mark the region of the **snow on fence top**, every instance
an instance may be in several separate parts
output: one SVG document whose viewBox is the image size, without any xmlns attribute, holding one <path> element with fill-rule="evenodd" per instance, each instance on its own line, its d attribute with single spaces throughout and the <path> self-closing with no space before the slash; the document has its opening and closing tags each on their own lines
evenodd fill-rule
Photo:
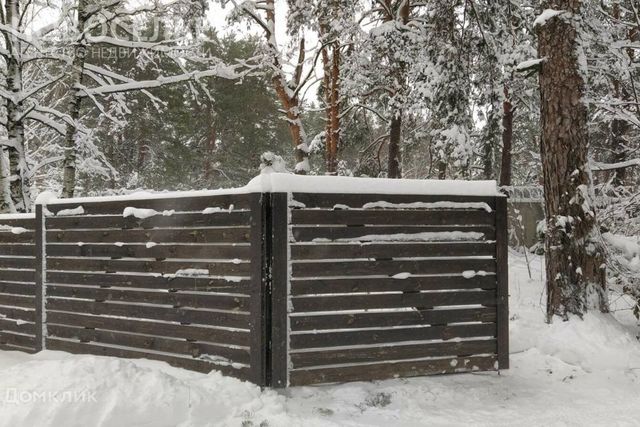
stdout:
<svg viewBox="0 0 640 427">
<path fill-rule="evenodd" d="M 283 173 L 264 173 L 252 179 L 247 185 L 242 187 L 212 190 L 169 192 L 137 192 L 129 195 L 100 197 L 88 197 L 69 199 L 59 199 L 49 192 L 42 193 L 36 200 L 36 204 L 46 205 L 116 201 L 179 198 L 269 192 L 293 192 L 355 194 L 399 194 L 432 195 L 487 196 L 501 196 L 496 181 L 431 180 L 405 179 L 362 178 L 327 176 L 305 176 Z"/>
<path fill-rule="evenodd" d="M 35 213 L 22 213 L 20 214 L 0 214 L 0 220 L 5 220 L 24 219 L 35 219 Z"/>
</svg>

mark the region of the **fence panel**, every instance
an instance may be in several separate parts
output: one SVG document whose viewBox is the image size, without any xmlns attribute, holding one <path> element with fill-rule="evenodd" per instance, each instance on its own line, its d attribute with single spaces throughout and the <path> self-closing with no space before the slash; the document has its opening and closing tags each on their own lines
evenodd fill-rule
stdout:
<svg viewBox="0 0 640 427">
<path fill-rule="evenodd" d="M 166 199 L 73 202 L 46 206 L 49 212 L 45 219 L 46 237 L 46 348 L 81 353 L 163 360 L 177 366 L 207 372 L 215 368 L 226 374 L 263 384 L 264 369 L 251 364 L 259 363 L 262 350 L 254 348 L 260 342 L 251 335 L 262 327 L 262 315 L 254 300 L 260 298 L 262 259 L 261 194 L 238 194 L 231 196 L 207 196 Z"/>
<path fill-rule="evenodd" d="M 32 352 L 36 350 L 35 274 L 35 215 L 0 215 L 0 349 Z"/>
<path fill-rule="evenodd" d="M 496 369 L 498 365 L 498 275 L 507 270 L 497 264 L 496 225 L 496 207 L 502 208 L 502 201 L 492 197 L 480 197 L 344 194 L 294 194 L 289 199 L 289 276 L 274 285 L 288 288 L 287 321 L 291 333 L 286 352 L 274 353 L 273 358 L 284 358 L 288 369 L 286 384 L 297 385 L 379 379 L 441 373 Z"/>
</svg>

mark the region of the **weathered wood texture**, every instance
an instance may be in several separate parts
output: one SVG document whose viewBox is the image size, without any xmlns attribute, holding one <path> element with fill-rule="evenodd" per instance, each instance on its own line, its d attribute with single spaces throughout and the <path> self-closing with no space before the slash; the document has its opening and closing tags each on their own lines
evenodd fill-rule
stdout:
<svg viewBox="0 0 640 427">
<path fill-rule="evenodd" d="M 176 366 L 203 371 L 220 370 L 226 374 L 265 385 L 264 346 L 263 318 L 260 298 L 262 275 L 262 200 L 260 194 L 76 203 L 48 206 L 53 215 L 46 216 L 46 347 L 73 352 L 162 360 Z"/>
<path fill-rule="evenodd" d="M 100 355 L 161 360 L 179 367 L 207 372 L 213 369 L 264 386 L 276 387 L 508 368 L 508 309 L 506 207 L 504 198 L 444 196 L 319 194 L 258 194 L 119 201 L 84 201 L 38 208 L 36 219 L 7 219 L 0 231 L 0 349 L 36 351 L 42 348 Z"/>
<path fill-rule="evenodd" d="M 32 352 L 37 351 L 36 329 L 36 274 L 35 269 L 36 241 L 35 234 L 36 222 L 34 218 L 16 218 L 4 219 L 0 215 L 0 348 L 7 350 L 14 350 Z"/>
<path fill-rule="evenodd" d="M 272 283 L 291 289 L 287 303 L 291 333 L 287 357 L 289 386 L 360 380 L 367 380 L 477 370 L 493 370 L 508 365 L 507 335 L 501 322 L 505 322 L 506 253 L 499 239 L 506 239 L 502 230 L 506 225 L 502 216 L 503 200 L 494 198 L 467 198 L 443 196 L 422 196 L 294 194 L 290 203 L 290 264 L 287 269 L 291 276 L 286 283 Z"/>
</svg>

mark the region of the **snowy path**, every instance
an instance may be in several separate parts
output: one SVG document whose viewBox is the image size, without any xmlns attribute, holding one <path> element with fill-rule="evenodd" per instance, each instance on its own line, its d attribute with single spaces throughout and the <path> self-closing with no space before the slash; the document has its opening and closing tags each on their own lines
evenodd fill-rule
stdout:
<svg viewBox="0 0 640 427">
<path fill-rule="evenodd" d="M 628 311 L 616 313 L 622 324 L 610 316 L 589 315 L 582 321 L 544 323 L 540 301 L 542 292 L 540 259 L 535 258 L 532 267 L 534 279 L 529 280 L 523 258 L 513 256 L 511 260 L 511 370 L 501 373 L 480 373 L 293 389 L 283 393 L 271 391 L 261 392 L 257 387 L 212 373 L 208 376 L 172 368 L 157 362 L 123 360 L 49 352 L 34 356 L 0 351 L 0 426 L 206 426 L 323 426 L 524 425 L 567 426 L 640 425 L 640 344 L 635 337 L 640 330 Z M 46 402 L 27 402 L 30 390 L 47 393 Z M 70 403 L 68 397 L 74 393 L 84 397 L 86 402 Z M 14 396 L 22 397 L 24 402 L 13 401 Z"/>
</svg>

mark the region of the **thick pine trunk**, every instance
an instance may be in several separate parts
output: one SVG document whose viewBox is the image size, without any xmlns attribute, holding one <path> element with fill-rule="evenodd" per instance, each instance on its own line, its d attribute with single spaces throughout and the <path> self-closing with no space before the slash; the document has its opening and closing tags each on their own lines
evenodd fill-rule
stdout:
<svg viewBox="0 0 640 427">
<path fill-rule="evenodd" d="M 580 50 L 577 28 L 580 24 L 580 0 L 547 0 L 542 8 L 567 11 L 538 27 L 539 43 L 539 58 L 545 58 L 539 78 L 541 97 L 541 117 L 542 125 L 541 152 L 543 168 L 546 218 L 547 222 L 546 244 L 547 316 L 549 321 L 556 315 L 567 320 L 569 314 L 581 315 L 591 308 L 606 310 L 604 260 L 600 247 L 593 239 L 596 229 L 595 209 L 590 203 L 589 194 L 591 183 L 587 157 L 589 137 L 587 126 L 587 109 L 583 101 L 585 93 L 585 81 L 579 64 Z"/>
<path fill-rule="evenodd" d="M 337 175 L 338 152 L 340 141 L 341 126 L 340 113 L 340 46 L 338 42 L 334 42 L 331 46 L 326 46 L 322 52 L 324 75 L 323 82 L 326 106 L 325 110 L 326 114 L 325 138 L 326 172 L 329 175 Z"/>
<path fill-rule="evenodd" d="M 504 92 L 505 96 L 503 103 L 502 134 L 502 152 L 501 159 L 500 182 L 500 186 L 511 186 L 512 158 L 513 130 L 513 108 L 509 96 L 508 88 L 505 86 Z"/>
<path fill-rule="evenodd" d="M 65 144 L 65 151 L 63 163 L 63 184 L 62 197 L 67 198 L 73 198 L 76 184 L 76 172 L 77 140 L 79 136 L 77 123 L 79 118 L 82 98 L 78 92 L 81 85 L 87 50 L 84 33 L 87 16 L 86 11 L 88 5 L 87 0 L 79 0 L 77 14 L 77 25 L 76 29 L 79 39 L 74 49 L 74 57 L 72 63 L 70 75 L 71 89 L 71 96 L 68 106 L 70 121 L 66 123 Z"/>
<path fill-rule="evenodd" d="M 392 117 L 390 124 L 390 130 L 388 152 L 388 178 L 402 178 L 401 163 L 401 155 L 400 150 L 402 126 L 402 113 L 398 110 Z"/>
</svg>

